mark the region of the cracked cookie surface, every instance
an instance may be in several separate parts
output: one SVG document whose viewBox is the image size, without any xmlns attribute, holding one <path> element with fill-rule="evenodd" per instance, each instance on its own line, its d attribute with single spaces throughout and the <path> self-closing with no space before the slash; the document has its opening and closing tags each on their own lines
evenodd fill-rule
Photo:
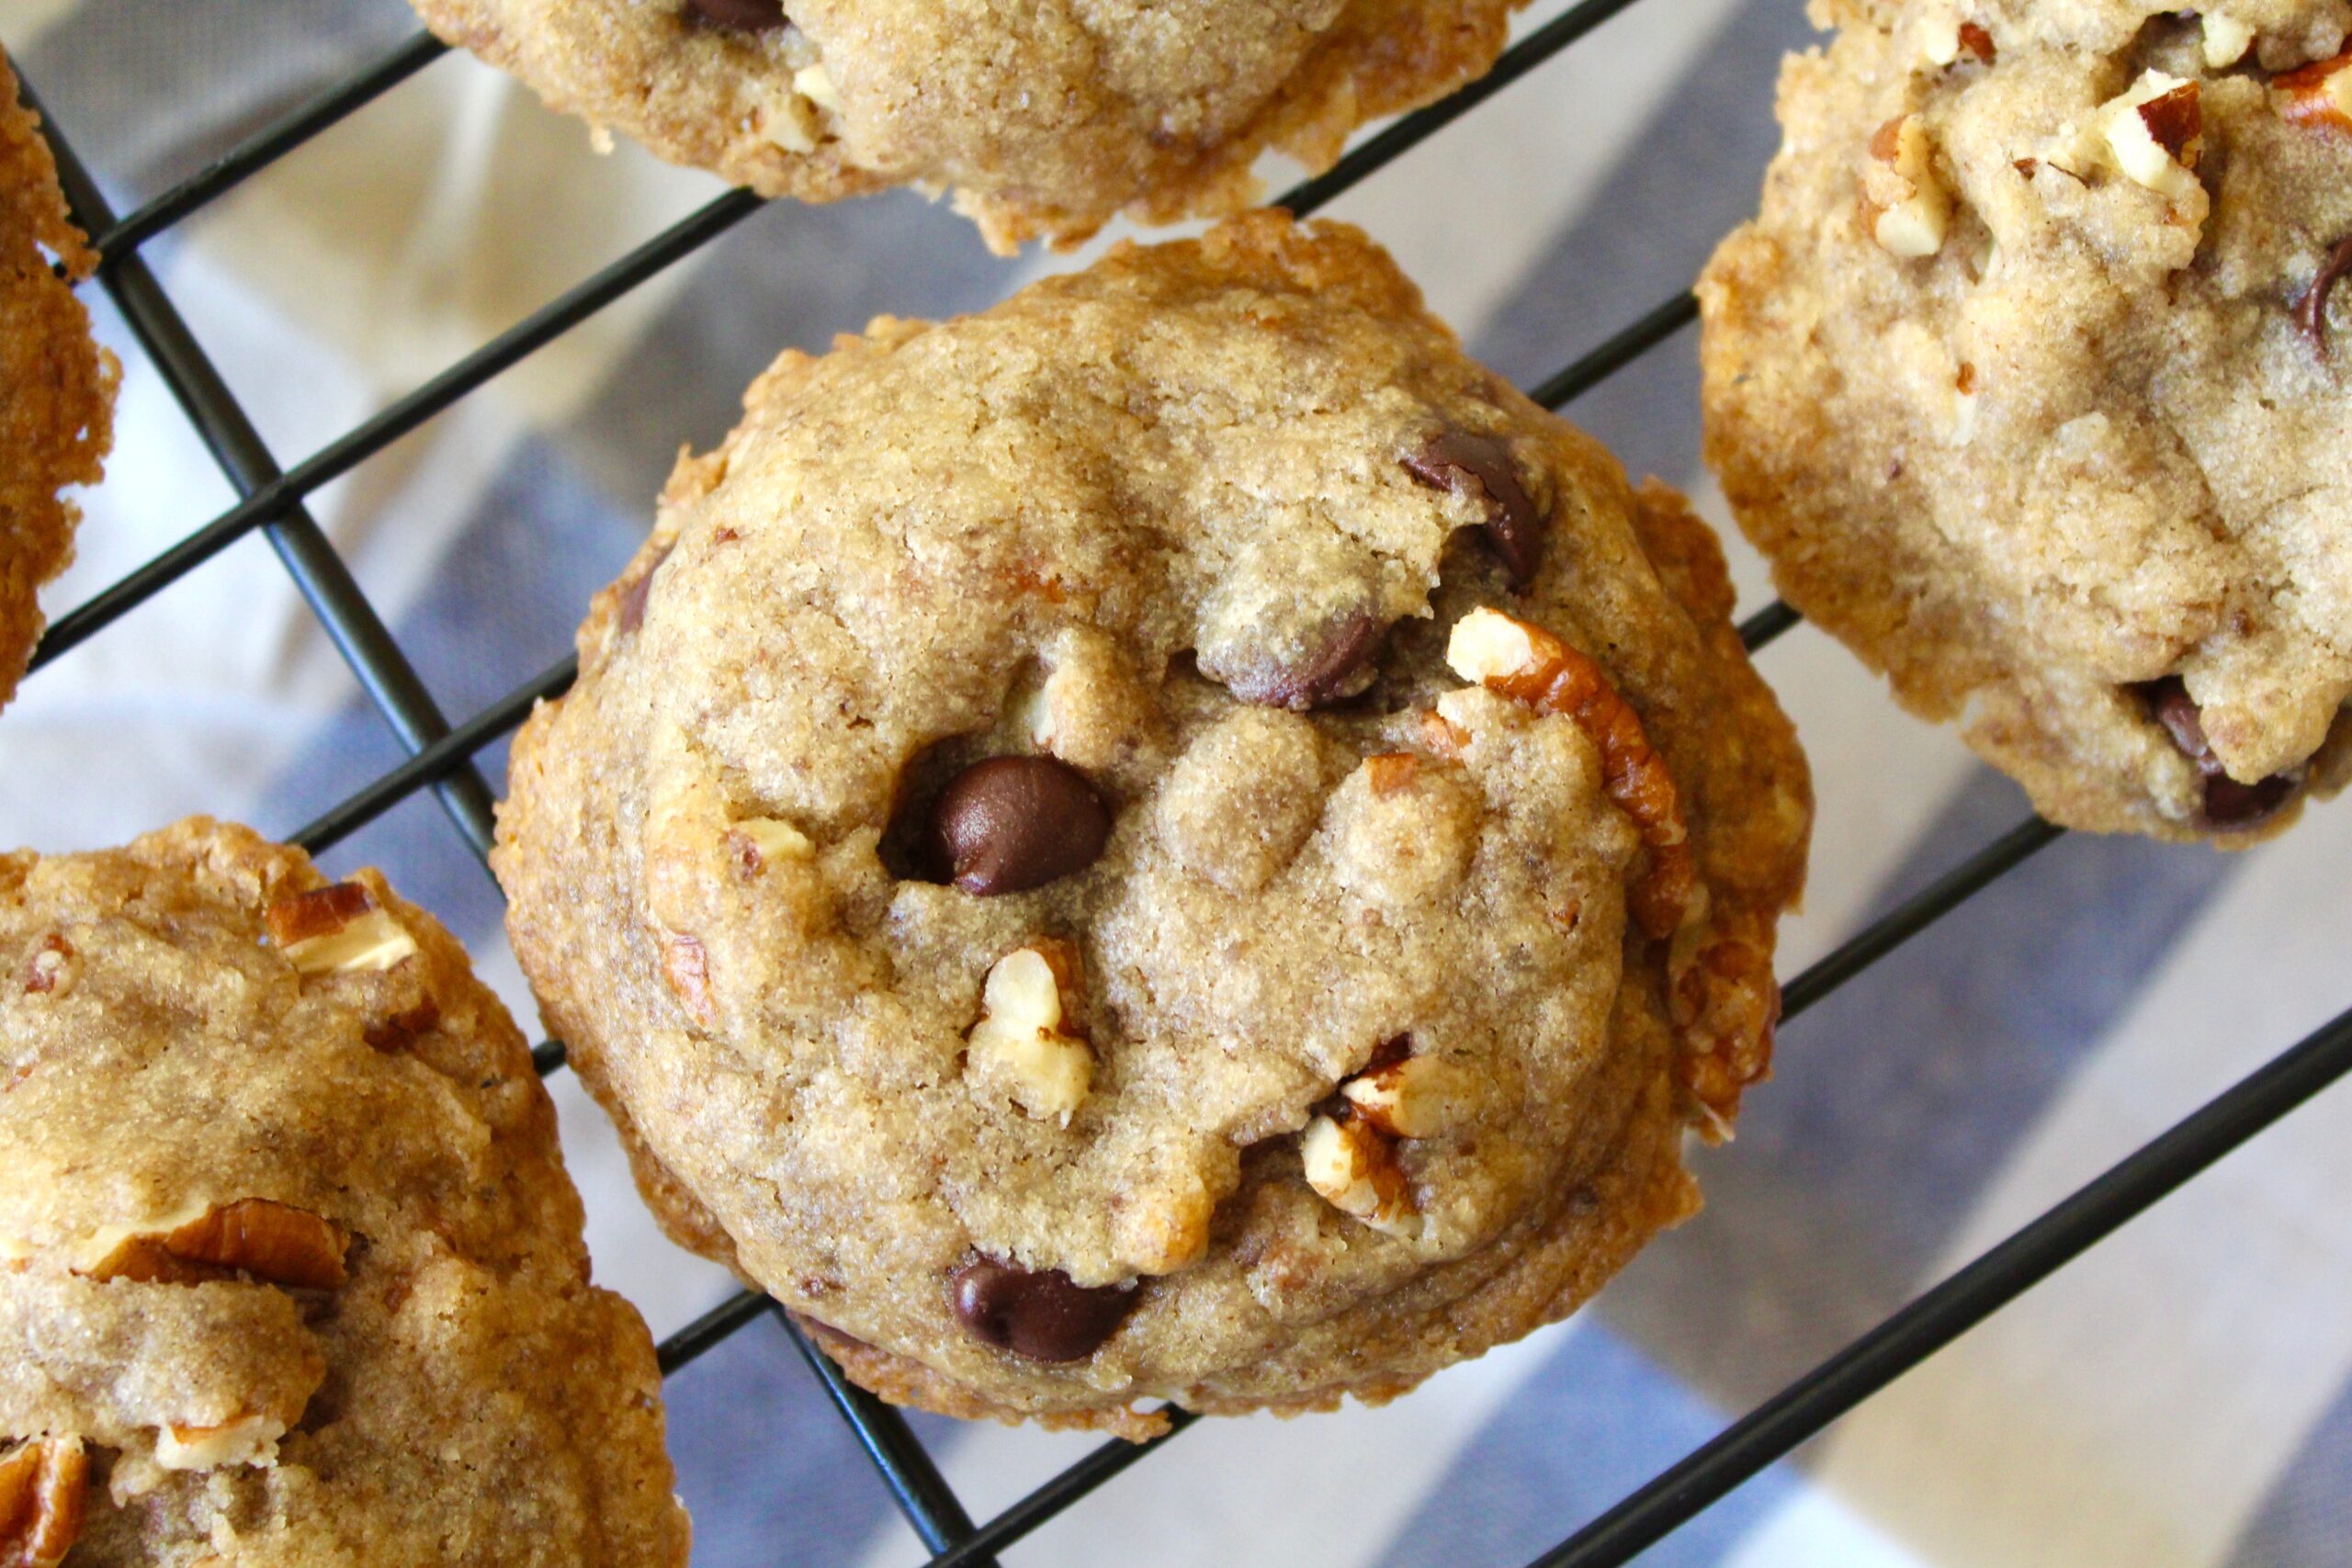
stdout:
<svg viewBox="0 0 2352 1568">
<path fill-rule="evenodd" d="M 60 491 L 96 482 L 111 439 L 112 405 L 119 371 L 112 355 L 93 342 L 88 313 L 70 288 L 94 272 L 97 259 L 70 222 L 52 157 L 31 112 L 19 104 L 16 78 L 0 52 L 0 386 L 7 389 L 0 403 L 0 705 L 12 698 L 45 624 L 36 595 L 71 562 L 79 511 Z"/>
<path fill-rule="evenodd" d="M 368 872 L 329 887 L 305 856 L 236 828 L 194 818 L 112 852 L 0 855 L 0 1561 L 77 1564 L 684 1564 L 686 1522 L 672 1494 L 653 1348 L 633 1308 L 589 1284 L 579 1201 L 557 1158 L 553 1112 L 519 1032 L 447 932 Z"/>
<path fill-rule="evenodd" d="M 905 184 L 957 190 L 957 202 L 1000 251 L 1036 236 L 1080 241 L 1121 210 L 1157 223 L 1235 211 L 1257 197 L 1249 165 L 1269 147 L 1320 170 L 1358 124 L 1427 102 L 1485 72 L 1502 49 L 1514 0 L 1051 0 L 1016 6 L 952 6 L 934 0 L 413 0 L 435 32 L 517 75 L 553 106 L 624 130 L 667 159 L 709 169 L 763 194 L 826 201 Z"/>
<path fill-rule="evenodd" d="M 1726 240 L 1702 280 L 1708 457 L 1790 602 L 1889 675 L 1897 696 L 1925 717 L 1960 720 L 1970 744 L 2024 784 L 2043 815 L 2070 827 L 2242 844 L 2279 828 L 2352 772 L 2352 453 L 2343 437 L 2352 409 L 2352 295 L 2334 286 L 2352 256 L 2352 6 L 2336 0 L 2228 0 L 2198 12 L 2120 0 L 1815 0 L 1834 43 L 1786 63 L 1779 99 L 1785 141 L 1768 175 L 1760 217 Z"/>
<path fill-rule="evenodd" d="M 516 948 L 553 1028 L 629 1139 L 647 1196 L 680 1238 L 726 1260 L 802 1314 L 856 1379 L 891 1398 L 949 1412 L 1149 1433 L 1161 1398 L 1200 1410 L 1304 1409 L 1394 1396 L 1437 1369 L 1564 1314 L 1696 1197 L 1680 1156 L 1686 1128 L 1722 1132 L 1769 1059 L 1774 921 L 1801 886 L 1810 788 L 1792 731 L 1738 647 L 1715 541 L 1663 486 L 1636 491 L 1599 446 L 1469 361 L 1385 256 L 1355 231 L 1262 213 L 1035 286 L 987 313 L 938 325 L 885 319 L 821 358 L 787 352 L 752 389 L 738 430 L 673 476 L 651 538 L 581 628 L 581 680 L 517 738 L 495 856 Z"/>
</svg>

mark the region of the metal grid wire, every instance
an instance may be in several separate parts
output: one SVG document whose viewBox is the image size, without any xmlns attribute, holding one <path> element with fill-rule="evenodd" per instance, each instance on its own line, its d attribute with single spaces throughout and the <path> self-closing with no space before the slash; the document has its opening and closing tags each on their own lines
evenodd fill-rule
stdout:
<svg viewBox="0 0 2352 1568">
<path fill-rule="evenodd" d="M 54 119 L 41 116 L 74 217 L 99 254 L 103 284 L 239 496 L 237 503 L 51 625 L 31 665 L 35 671 L 96 634 L 247 533 L 260 530 L 409 757 L 291 836 L 319 852 L 422 789 L 433 789 L 459 835 L 482 857 L 492 840 L 492 793 L 473 760 L 574 677 L 568 657 L 453 728 L 304 504 L 310 492 L 347 472 L 592 314 L 730 229 L 763 204 L 740 189 L 720 197 L 555 299 L 289 468 L 281 468 L 139 253 L 141 245 L 439 58 L 446 46 L 420 33 L 130 214 L 114 213 Z M 2351 1069 L 2352 1011 L 2347 1010 L 1831 1356 L 1541 1556 L 1536 1568 L 1603 1568 L 1635 1557 Z M 1171 1411 L 1168 1433 L 1146 1444 L 1109 1441 L 984 1524 L 975 1523 L 899 1412 L 852 1384 L 771 1300 L 745 1291 L 667 1338 L 658 1352 L 664 1373 L 679 1369 L 756 1318 L 771 1314 L 796 1344 L 939 1568 L 985 1562 L 1196 1423 L 1188 1412 Z M 1278 202 L 1303 218 L 1574 44 L 1634 0 L 1581 0 L 1510 48 L 1488 74 L 1442 101 L 1398 119 Z M 2031 816 L 1785 984 L 1784 1020 L 1792 1020 L 2062 835 L 2063 830 Z M 1663 303 L 1529 391 L 1535 401 L 1555 410 L 1695 322 L 1697 305 L 1688 290 Z M 1740 628 L 1752 651 L 1798 624 L 1799 615 L 1776 602 Z M 560 1043 L 535 1052 L 542 1074 L 562 1066 Z"/>
</svg>

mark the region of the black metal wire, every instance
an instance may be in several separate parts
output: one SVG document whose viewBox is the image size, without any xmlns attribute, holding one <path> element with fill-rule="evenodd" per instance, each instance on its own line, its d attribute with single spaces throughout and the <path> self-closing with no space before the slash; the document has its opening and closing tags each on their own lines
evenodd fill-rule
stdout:
<svg viewBox="0 0 2352 1568">
<path fill-rule="evenodd" d="M 1782 992 L 1782 1020 L 1792 1020 L 2063 835 L 2064 830 L 2033 816 L 1977 852 L 1962 864 L 1869 926 L 1786 985 Z"/>
<path fill-rule="evenodd" d="M 1803 620 L 1801 615 L 1783 602 L 1776 601 L 1755 614 L 1740 626 L 1739 634 L 1743 644 L 1750 653 L 1757 653 Z"/>
<path fill-rule="evenodd" d="M 768 1297 L 741 1290 L 667 1338 L 657 1348 L 657 1359 L 664 1377 L 684 1368 L 761 1314 L 769 1303 Z"/>
<path fill-rule="evenodd" d="M 71 204 L 106 261 L 107 287 L 243 499 L 235 506 L 52 626 L 33 663 L 43 665 L 256 526 L 266 531 L 306 600 L 412 756 L 294 834 L 294 841 L 322 850 L 421 787 L 434 787 L 466 840 L 481 852 L 490 841 L 489 792 L 470 760 L 572 679 L 574 660 L 560 660 L 451 730 L 300 499 L 383 448 L 526 355 L 740 221 L 761 204 L 746 192 L 729 193 L 639 248 L 284 473 L 137 254 L 137 247 L 438 58 L 444 47 L 420 34 L 118 222 L 64 139 L 43 115 Z M 2352 1012 L 2324 1028 L 1894 1315 L 1542 1558 L 1543 1568 L 1589 1568 L 1624 1562 L 2352 1068 Z M 1168 1434 L 1147 1444 L 1107 1443 L 978 1529 L 898 1412 L 855 1387 L 767 1297 L 742 1291 L 664 1341 L 658 1353 L 664 1374 L 680 1369 L 766 1311 L 775 1313 L 941 1568 L 986 1562 L 1196 1422 L 1192 1413 L 1171 1410 Z M 1783 1017 L 1792 1019 L 2062 835 L 2047 823 L 2029 818 L 1788 982 Z M 1280 200 L 1300 215 L 1320 207 L 1630 6 L 1634 0 L 1583 0 L 1510 49 L 1492 73 L 1448 99 L 1401 118 Z M 1688 292 L 1662 304 L 1532 390 L 1534 400 L 1555 409 L 1670 338 L 1696 319 Z M 1749 649 L 1759 650 L 1800 620 L 1778 602 L 1751 615 L 1739 630 Z M 534 1053 L 542 1073 L 562 1064 L 563 1046 L 550 1041 Z"/>
<path fill-rule="evenodd" d="M 2352 1069 L 2352 1011 L 2347 1011 L 2299 1043 L 1904 1308 L 1536 1561 L 1535 1568 L 1613 1568 L 1627 1562 L 2047 1277 Z"/>
<path fill-rule="evenodd" d="M 1487 73 L 1439 101 L 1407 115 L 1350 151 L 1322 175 L 1305 180 L 1276 199 L 1274 204 L 1304 218 L 1514 83 L 1634 4 L 1636 0 L 1581 0 L 1508 49 Z"/>
<path fill-rule="evenodd" d="M 1058 1516 L 1096 1488 L 1144 1459 L 1202 1419 L 1191 1411 L 1170 1409 L 1167 1427 L 1160 1435 L 1138 1443 L 1116 1439 L 1104 1443 L 990 1520 L 959 1546 L 936 1552 L 926 1568 L 965 1568 L 981 1553 L 1001 1551 Z"/>
<path fill-rule="evenodd" d="M 538 701 L 555 696 L 569 687 L 577 672 L 577 656 L 572 654 L 560 660 L 412 756 L 408 761 L 381 775 L 286 839 L 313 854 L 320 853 L 420 788 L 446 777 L 469 763 L 473 756 L 517 727 Z"/>
<path fill-rule="evenodd" d="M 446 735 L 448 728 L 433 698 L 308 511 L 297 505 L 266 528 L 283 565 L 395 736 L 413 752 Z M 279 472 L 261 436 L 144 263 L 129 254 L 105 273 L 105 286 L 233 488 L 249 494 L 278 479 Z M 49 132 L 61 184 L 75 220 L 87 233 L 111 226 L 112 210 L 78 156 L 42 108 L 31 84 L 20 76 L 20 92 Z M 492 836 L 492 794 L 469 761 L 433 785 L 447 812 L 478 854 L 487 854 Z"/>
<path fill-rule="evenodd" d="M 1697 297 L 1687 291 L 1657 307 L 1529 392 L 1530 399 L 1542 406 L 1555 411 L 1698 321 Z"/>
<path fill-rule="evenodd" d="M 104 263 L 110 263 L 209 203 L 447 53 L 447 46 L 426 33 L 419 33 L 303 107 L 300 107 L 176 186 L 95 235 L 91 243 Z"/>
<path fill-rule="evenodd" d="M 751 192 L 734 191 L 715 199 L 453 365 L 283 474 L 241 489 L 241 502 L 170 548 L 50 625 L 30 663 L 38 671 L 273 516 L 293 513 L 298 499 L 347 472 L 505 369 L 741 221 L 763 204 Z"/>
<path fill-rule="evenodd" d="M 779 1303 L 769 1302 L 775 1316 L 850 1427 L 926 1549 L 934 1553 L 951 1551 L 970 1540 L 977 1533 L 972 1519 L 900 1413 L 849 1380 L 839 1365 L 817 1348 Z"/>
</svg>

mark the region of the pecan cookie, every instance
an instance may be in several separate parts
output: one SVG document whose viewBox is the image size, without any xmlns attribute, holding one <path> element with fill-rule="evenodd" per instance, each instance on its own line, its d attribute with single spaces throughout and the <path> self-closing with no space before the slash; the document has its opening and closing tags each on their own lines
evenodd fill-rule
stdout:
<svg viewBox="0 0 2352 1568">
<path fill-rule="evenodd" d="M 1000 252 L 1039 235 L 1075 243 L 1123 209 L 1151 222 L 1237 210 L 1256 197 L 1250 164 L 1270 147 L 1319 170 L 1335 160 L 1349 131 L 1368 119 L 1426 103 L 1487 71 L 1503 47 L 1513 0 L 1050 0 L 979 7 L 914 0 L 412 0 L 434 31 L 520 77 L 552 106 L 628 131 L 662 157 L 710 170 L 764 195 L 825 201 L 904 184 L 957 190 L 956 201 Z"/>
<path fill-rule="evenodd" d="M 1471 362 L 1385 255 L 1353 230 L 1258 213 L 1188 243 L 1134 248 L 945 325 L 885 319 L 820 359 L 788 352 L 748 393 L 745 420 L 715 453 L 681 462 L 650 540 L 582 627 L 580 682 L 518 738 L 495 857 L 517 951 L 554 1027 L 634 1146 L 641 1182 L 668 1224 L 802 1313 L 861 1383 L 929 1409 L 1148 1434 L 1165 1419 L 1141 1400 L 1216 1412 L 1388 1399 L 1443 1366 L 1568 1313 L 1652 1233 L 1693 1211 L 1683 1131 L 1724 1132 L 1770 1055 L 1775 919 L 1801 885 L 1810 787 L 1792 734 L 1727 625 L 1732 596 L 1714 540 L 1662 486 L 1636 492 L 1604 452 Z"/>
<path fill-rule="evenodd" d="M 1829 48 L 1787 62 L 1779 105 L 1787 137 L 1767 179 L 1761 216 L 1726 240 L 1702 280 L 1708 457 L 1790 602 L 1849 645 L 1923 716 L 1962 719 L 1970 744 L 2022 782 L 2043 815 L 2071 827 L 2242 844 L 2279 828 L 2352 773 L 2352 293 L 2334 288 L 2352 256 L 2352 6 L 2342 0 L 2227 0 L 2198 13 L 2124 0 L 1815 0 L 1815 19 L 1843 29 Z"/>
<path fill-rule="evenodd" d="M 38 590 L 69 565 L 79 512 L 60 490 L 96 482 L 111 440 L 112 404 L 119 372 L 115 357 L 92 340 L 89 317 L 69 285 L 90 276 L 97 259 L 70 222 L 51 155 L 31 112 L 21 106 L 5 53 L 0 53 L 0 705 L 11 699 L 45 624 L 37 601 Z"/>
<path fill-rule="evenodd" d="M 631 1307 L 589 1284 L 579 1201 L 558 1160 L 553 1112 L 519 1033 L 450 935 L 368 872 L 329 886 L 303 855 L 239 829 L 194 818 L 114 852 L 0 856 L 0 1562 L 37 1564 L 684 1564 L 687 1524 L 672 1494 L 652 1345 Z"/>
</svg>

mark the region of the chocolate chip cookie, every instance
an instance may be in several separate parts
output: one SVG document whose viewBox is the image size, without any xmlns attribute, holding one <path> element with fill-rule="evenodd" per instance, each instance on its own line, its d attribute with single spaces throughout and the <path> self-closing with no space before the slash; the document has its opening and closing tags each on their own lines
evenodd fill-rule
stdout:
<svg viewBox="0 0 2352 1568">
<path fill-rule="evenodd" d="M 514 1026 L 447 933 L 368 872 L 330 886 L 300 852 L 195 818 L 108 853 L 0 856 L 0 1562 L 40 1564 L 684 1564 L 687 1524 L 672 1494 L 653 1350 L 643 1324 L 620 1298 L 589 1286 L 579 1201 L 558 1163 L 553 1111 Z"/>
<path fill-rule="evenodd" d="M 1708 456 L 1790 602 L 1852 647 L 1923 716 L 1960 720 L 1973 747 L 2021 781 L 2044 816 L 2070 827 L 2242 844 L 2276 830 L 2352 773 L 2352 293 L 2335 287 L 2352 259 L 2352 6 L 2340 0 L 2226 0 L 2198 12 L 2117 0 L 2052 6 L 2019 0 L 1815 0 L 1815 19 L 1841 29 L 1833 44 L 1786 64 L 1779 102 L 1787 137 L 1768 175 L 1760 218 L 1727 239 L 1702 279 Z"/>
<path fill-rule="evenodd" d="M 956 201 L 1001 252 L 1038 235 L 1076 243 L 1122 209 L 1150 222 L 1238 210 L 1257 197 L 1250 165 L 1271 147 L 1320 170 L 1359 123 L 1431 100 L 1486 71 L 1502 49 L 1514 0 L 1041 0 L 1021 5 L 955 6 L 930 0 L 413 0 L 434 31 L 520 77 L 552 106 L 625 130 L 667 159 L 711 170 L 765 195 L 824 201 L 905 184 L 957 191 Z"/>
<path fill-rule="evenodd" d="M 1151 1433 L 1161 1400 L 1208 1412 L 1386 1400 L 1436 1370 L 1566 1314 L 1656 1231 L 1693 1211 L 1683 1133 L 1722 1134 L 1770 1057 L 1775 919 L 1799 891 L 1811 807 L 1802 754 L 1727 622 L 1732 595 L 1713 538 L 1662 486 L 1635 491 L 1607 454 L 1466 358 L 1386 256 L 1354 230 L 1257 213 L 1187 243 L 1136 248 L 944 325 L 884 318 L 821 358 L 788 352 L 749 391 L 742 424 L 673 476 L 651 538 L 581 628 L 581 679 L 517 739 L 495 858 L 521 962 L 583 1076 L 623 1127 L 649 1199 L 681 1239 L 725 1260 L 801 1314 L 855 1379 L 889 1398 L 950 1413 Z"/>
<path fill-rule="evenodd" d="M 80 511 L 59 492 L 67 486 L 95 483 L 111 442 L 112 406 L 119 368 L 112 355 L 93 342 L 88 314 L 69 286 L 90 276 L 97 260 L 69 220 L 53 160 L 34 116 L 19 103 L 16 80 L 0 52 L 0 705 L 12 698 L 44 626 L 37 592 L 69 565 Z"/>
</svg>

